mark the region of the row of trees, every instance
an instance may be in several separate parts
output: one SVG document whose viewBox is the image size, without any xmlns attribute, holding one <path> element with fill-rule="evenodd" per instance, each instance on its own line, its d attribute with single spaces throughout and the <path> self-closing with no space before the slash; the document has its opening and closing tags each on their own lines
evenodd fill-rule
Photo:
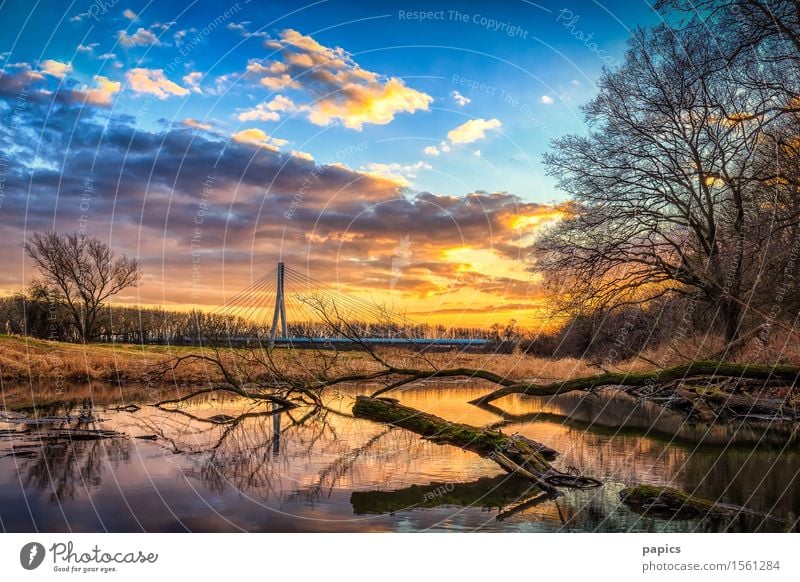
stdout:
<svg viewBox="0 0 800 582">
<path fill-rule="evenodd" d="M 106 305 L 96 314 L 89 341 L 175 345 L 196 345 L 210 341 L 227 341 L 244 342 L 249 339 L 269 337 L 270 322 L 258 323 L 241 318 L 227 316 L 223 313 L 196 310 L 177 311 L 160 308 L 138 308 L 115 305 Z M 4 326 L 3 333 L 60 341 L 82 342 L 83 338 L 68 305 L 38 287 L 25 294 L 19 293 L 0 299 L 0 321 Z M 349 322 L 353 330 L 365 337 L 473 338 L 481 338 L 500 343 L 509 343 L 512 326 L 498 326 L 488 329 L 419 325 L 393 326 L 354 322 Z M 321 322 L 291 322 L 288 327 L 289 336 L 305 338 L 326 338 L 331 336 L 331 327 Z"/>
<path fill-rule="evenodd" d="M 800 303 L 797 287 L 800 247 L 800 4 L 791 0 L 750 0 L 706 1 L 662 0 L 659 4 L 669 23 L 633 33 L 622 66 L 603 72 L 597 96 L 584 109 L 589 135 L 570 135 L 556 140 L 545 160 L 560 189 L 569 194 L 568 217 L 547 231 L 536 247 L 536 269 L 544 273 L 558 306 L 575 318 L 668 300 L 688 310 L 710 314 L 706 320 L 731 343 L 757 325 L 781 325 L 797 316 Z"/>
<path fill-rule="evenodd" d="M 5 333 L 31 336 L 43 339 L 83 342 L 106 341 L 183 345 L 222 340 L 244 341 L 248 339 L 269 337 L 269 322 L 259 323 L 223 311 L 205 312 L 196 310 L 188 312 L 172 311 L 160 308 L 135 308 L 109 305 L 108 300 L 121 291 L 139 284 L 142 274 L 138 261 L 117 255 L 110 247 L 98 239 L 84 237 L 77 233 L 65 234 L 48 232 L 34 234 L 24 247 L 39 273 L 27 292 L 0 299 L 0 317 Z M 483 338 L 507 343 L 511 340 L 509 328 L 494 327 L 488 330 L 387 322 L 348 322 L 351 331 L 362 336 L 373 337 L 452 338 Z M 331 336 L 330 325 L 320 322 L 290 322 L 288 331 L 291 337 L 322 338 Z"/>
</svg>

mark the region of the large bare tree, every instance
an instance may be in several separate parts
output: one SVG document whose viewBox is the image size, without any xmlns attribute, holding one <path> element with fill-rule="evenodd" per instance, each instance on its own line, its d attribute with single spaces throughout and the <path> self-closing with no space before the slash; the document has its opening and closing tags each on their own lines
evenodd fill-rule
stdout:
<svg viewBox="0 0 800 582">
<path fill-rule="evenodd" d="M 781 204 L 767 185 L 776 180 L 774 158 L 764 153 L 786 113 L 784 88 L 768 84 L 744 89 L 730 70 L 719 67 L 721 47 L 709 41 L 702 28 L 690 26 L 676 31 L 665 25 L 633 34 L 623 66 L 601 76 L 598 96 L 584 108 L 590 132 L 587 136 L 567 136 L 554 141 L 554 151 L 544 158 L 559 187 L 573 197 L 570 215 L 539 240 L 538 267 L 553 281 L 570 290 L 564 297 L 567 308 L 584 311 L 647 302 L 665 295 L 687 295 L 707 301 L 728 343 L 740 336 L 745 315 L 764 273 L 774 268 L 769 247 L 784 244 L 787 228 L 797 222 L 796 205 Z"/>
<path fill-rule="evenodd" d="M 142 271 L 137 260 L 128 258 L 124 255 L 118 257 L 108 245 L 96 238 L 88 238 L 78 233 L 65 234 L 52 232 L 34 234 L 23 247 L 40 272 L 42 279 L 38 283 L 47 288 L 50 296 L 67 307 L 80 339 L 86 343 L 96 338 L 101 321 L 101 317 L 106 300 L 126 288 L 139 285 Z"/>
</svg>

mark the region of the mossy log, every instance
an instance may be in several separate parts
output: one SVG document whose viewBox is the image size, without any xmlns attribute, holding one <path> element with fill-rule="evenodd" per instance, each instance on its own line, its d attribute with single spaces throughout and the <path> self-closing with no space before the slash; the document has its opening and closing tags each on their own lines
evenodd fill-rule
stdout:
<svg viewBox="0 0 800 582">
<path fill-rule="evenodd" d="M 646 485 L 638 485 L 621 490 L 619 495 L 623 503 L 638 513 L 651 517 L 676 519 L 720 518 L 733 516 L 738 512 L 745 511 L 744 508 L 721 504 L 669 487 Z"/>
<path fill-rule="evenodd" d="M 590 390 L 606 386 L 616 386 L 638 388 L 650 386 L 654 387 L 677 380 L 688 380 L 695 377 L 720 378 L 734 378 L 748 380 L 760 380 L 765 382 L 779 382 L 794 388 L 800 376 L 800 368 L 794 366 L 780 365 L 743 364 L 712 361 L 694 361 L 686 364 L 649 372 L 630 372 L 608 373 L 545 384 L 526 382 L 519 382 L 504 386 L 472 401 L 471 404 L 485 404 L 511 394 L 519 394 L 535 396 L 550 396 L 578 390 Z"/>
<path fill-rule="evenodd" d="M 585 488 L 600 486 L 600 482 L 591 478 L 566 474 L 552 467 L 547 459 L 555 458 L 556 452 L 539 443 L 518 435 L 509 436 L 497 431 L 483 429 L 465 424 L 451 422 L 444 419 L 400 404 L 392 399 L 358 396 L 352 412 L 355 417 L 393 425 L 411 431 L 437 443 L 453 445 L 493 460 L 506 471 L 531 481 L 544 491 L 555 493 L 558 486 Z"/>
</svg>

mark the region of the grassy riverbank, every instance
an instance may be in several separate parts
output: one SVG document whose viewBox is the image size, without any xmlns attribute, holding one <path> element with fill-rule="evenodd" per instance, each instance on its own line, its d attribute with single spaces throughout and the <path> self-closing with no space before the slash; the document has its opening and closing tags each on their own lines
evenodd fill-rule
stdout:
<svg viewBox="0 0 800 582">
<path fill-rule="evenodd" d="M 177 357 L 202 352 L 197 347 L 117 344 L 78 344 L 47 341 L 16 336 L 0 335 L 0 377 L 6 382 L 51 381 L 84 382 L 88 380 L 129 384 L 174 385 L 200 384 L 219 379 L 219 373 L 215 366 L 204 362 L 187 362 L 166 374 L 156 374 L 170 361 Z M 562 379 L 597 372 L 587 362 L 571 358 L 554 360 L 511 354 L 461 354 L 454 351 L 426 355 L 428 360 L 441 367 L 479 367 L 499 374 L 523 378 Z M 368 369 L 374 364 L 367 354 L 358 352 L 346 352 L 341 357 L 341 365 Z M 312 351 L 275 350 L 275 359 L 292 360 L 302 367 L 305 359 L 313 357 Z M 392 349 L 391 357 L 395 364 L 413 366 L 419 363 L 419 355 L 405 350 Z M 228 350 L 225 357 L 234 358 L 237 350 Z"/>
</svg>

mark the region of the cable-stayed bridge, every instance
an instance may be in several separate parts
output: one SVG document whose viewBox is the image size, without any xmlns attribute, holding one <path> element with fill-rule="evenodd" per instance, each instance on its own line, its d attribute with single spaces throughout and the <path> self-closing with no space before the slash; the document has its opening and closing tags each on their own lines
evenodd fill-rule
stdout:
<svg viewBox="0 0 800 582">
<path fill-rule="evenodd" d="M 227 343 L 250 343 L 254 341 L 276 346 L 337 348 L 361 344 L 411 346 L 417 349 L 434 348 L 476 348 L 490 344 L 488 339 L 467 336 L 465 332 L 421 324 L 387 308 L 353 295 L 347 294 L 279 262 L 273 269 L 233 296 L 215 313 L 228 322 Z"/>
</svg>

